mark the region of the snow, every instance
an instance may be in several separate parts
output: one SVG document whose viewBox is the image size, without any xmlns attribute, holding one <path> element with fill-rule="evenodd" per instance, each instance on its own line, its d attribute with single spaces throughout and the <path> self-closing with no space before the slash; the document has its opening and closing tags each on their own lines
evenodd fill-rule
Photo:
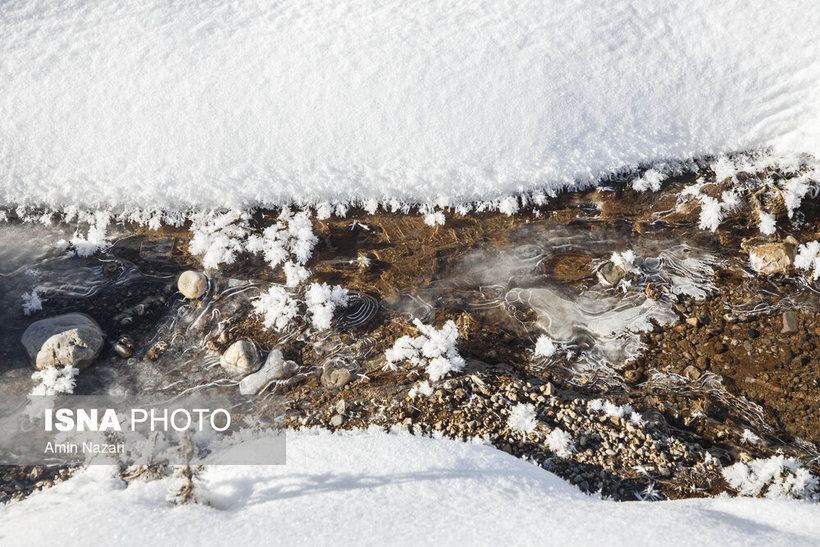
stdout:
<svg viewBox="0 0 820 547">
<path fill-rule="evenodd" d="M 641 0 L 614 0 L 604 8 L 593 3 L 526 0 L 507 4 L 426 0 L 412 5 L 398 2 L 214 2 L 151 0 L 113 5 L 100 0 L 60 2 L 10 0 L 0 10 L 0 202 L 100 208 L 248 208 L 256 205 L 326 203 L 338 214 L 346 203 L 422 202 L 443 205 L 476 200 L 499 200 L 519 192 L 550 190 L 591 181 L 617 170 L 702 155 L 770 147 L 775 156 L 804 152 L 820 155 L 820 58 L 816 30 L 820 25 L 820 7 L 811 0 L 776 3 L 754 0 L 743 6 L 702 0 L 662 3 Z M 650 172 L 643 180 L 651 189 L 659 180 Z"/>
<path fill-rule="evenodd" d="M 700 544 L 737 545 L 813 545 L 820 534 L 820 505 L 785 499 L 716 498 L 675 501 L 617 503 L 587 496 L 549 472 L 488 446 L 370 431 L 350 433 L 288 432 L 287 466 L 210 466 L 201 474 L 204 484 L 193 491 L 212 505 L 171 506 L 166 500 L 174 479 L 124 484 L 112 478 L 113 468 L 94 465 L 68 481 L 20 501 L 0 506 L 4 543 L 78 545 L 97 544 L 262 545 L 274 539 L 281 544 L 381 545 L 385 543 L 404 545 L 429 543 L 432 537 L 440 545 L 490 544 L 555 545 L 690 545 L 694 537 Z"/>
</svg>

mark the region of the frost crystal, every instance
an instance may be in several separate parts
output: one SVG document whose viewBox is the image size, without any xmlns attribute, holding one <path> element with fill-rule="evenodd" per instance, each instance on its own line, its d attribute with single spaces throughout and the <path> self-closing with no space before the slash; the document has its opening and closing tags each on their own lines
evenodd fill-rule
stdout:
<svg viewBox="0 0 820 547">
<path fill-rule="evenodd" d="M 795 268 L 806 271 L 811 270 L 812 281 L 816 281 L 820 276 L 820 241 L 813 241 L 808 243 L 800 245 L 797 250 L 794 262 Z"/>
<path fill-rule="evenodd" d="M 773 214 L 760 211 L 759 214 L 759 226 L 760 232 L 766 235 L 773 235 L 776 231 L 776 219 Z"/>
<path fill-rule="evenodd" d="M 510 414 L 507 421 L 508 426 L 513 430 L 521 433 L 525 436 L 534 431 L 537 425 L 536 412 L 534 406 L 531 404 L 518 403 L 510 410 Z"/>
<path fill-rule="evenodd" d="M 649 190 L 656 192 L 660 190 L 661 184 L 667 177 L 666 175 L 654 169 L 649 169 L 639 178 L 632 182 L 632 186 L 635 191 L 642 192 Z"/>
<path fill-rule="evenodd" d="M 636 256 L 633 250 L 627 250 L 622 252 L 613 252 L 610 260 L 614 265 L 619 267 L 628 272 L 635 270 L 634 264 Z"/>
<path fill-rule="evenodd" d="M 270 329 L 272 328 L 280 331 L 285 329 L 296 315 L 298 310 L 296 302 L 291 297 L 289 293 L 281 286 L 271 286 L 267 293 L 263 293 L 253 304 L 254 309 L 257 314 L 263 317 L 263 324 L 265 328 Z"/>
<path fill-rule="evenodd" d="M 723 469 L 722 474 L 728 484 L 742 496 L 758 496 L 762 495 L 768 498 L 783 498 L 816 499 L 820 493 L 818 489 L 818 479 L 806 469 L 796 460 L 779 455 L 766 459 L 755 459 L 745 463 L 739 462 Z"/>
<path fill-rule="evenodd" d="M 558 457 L 565 458 L 570 456 L 572 452 L 572 440 L 570 434 L 559 428 L 554 428 L 546 438 L 546 442 L 547 448 L 558 456 Z"/>
<path fill-rule="evenodd" d="M 747 444 L 756 445 L 760 439 L 755 433 L 748 429 L 744 429 L 741 438 L 741 442 Z"/>
<path fill-rule="evenodd" d="M 556 352 L 556 347 L 552 339 L 547 336 L 542 334 L 537 339 L 534 351 L 534 355 L 537 356 L 547 357 L 548 358 L 553 356 Z"/>
<path fill-rule="evenodd" d="M 325 283 L 320 284 L 312 283 L 308 288 L 305 294 L 305 300 L 307 305 L 308 311 L 311 315 L 311 322 L 318 330 L 325 330 L 330 328 L 334 313 L 337 307 L 347 305 L 348 297 L 348 290 L 338 286 L 330 286 Z"/>
<path fill-rule="evenodd" d="M 42 301 L 39 294 L 42 289 L 39 286 L 32 289 L 31 293 L 24 293 L 22 296 L 22 301 L 23 313 L 27 316 L 36 311 L 42 310 Z"/>
<path fill-rule="evenodd" d="M 31 390 L 31 395 L 38 396 L 49 396 L 63 393 L 72 394 L 76 383 L 75 377 L 79 374 L 79 370 L 73 367 L 68 366 L 61 369 L 50 367 L 33 373 L 31 378 L 39 383 Z"/>
<path fill-rule="evenodd" d="M 393 347 L 385 352 L 388 368 L 395 369 L 395 364 L 400 361 L 407 361 L 416 366 L 424 367 L 431 381 L 437 381 L 451 372 L 461 371 L 465 367 L 465 362 L 458 352 L 456 345 L 458 340 L 458 328 L 452 320 L 447 321 L 440 329 L 426 325 L 417 319 L 413 322 L 420 333 L 418 337 L 403 336 L 396 340 Z"/>
<path fill-rule="evenodd" d="M 424 216 L 424 223 L 430 226 L 445 225 L 445 217 L 443 211 L 437 211 L 429 213 Z"/>
</svg>

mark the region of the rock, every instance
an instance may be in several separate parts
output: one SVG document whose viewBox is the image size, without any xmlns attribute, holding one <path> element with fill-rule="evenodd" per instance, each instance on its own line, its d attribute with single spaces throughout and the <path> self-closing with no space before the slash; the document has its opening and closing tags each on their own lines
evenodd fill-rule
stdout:
<svg viewBox="0 0 820 547">
<path fill-rule="evenodd" d="M 596 273 L 599 280 L 603 285 L 610 286 L 618 285 L 619 282 L 625 278 L 626 274 L 625 270 L 611 262 L 607 262 L 601 266 Z"/>
<path fill-rule="evenodd" d="M 684 376 L 691 380 L 696 380 L 700 377 L 701 373 L 695 366 L 691 365 L 685 367 L 683 371 Z"/>
<path fill-rule="evenodd" d="M 191 270 L 189 270 L 182 273 L 179 278 L 177 284 L 179 292 L 189 299 L 196 299 L 202 296 L 207 291 L 208 283 L 208 279 L 203 273 Z"/>
<path fill-rule="evenodd" d="M 752 268 L 759 274 L 765 276 L 777 274 L 788 274 L 794 260 L 794 246 L 787 242 L 778 242 L 776 243 L 767 243 L 753 247 L 750 251 L 750 260 Z"/>
<path fill-rule="evenodd" d="M 122 358 L 126 358 L 130 357 L 133 353 L 134 343 L 132 339 L 128 336 L 122 336 L 117 342 L 114 347 L 115 352 Z"/>
<path fill-rule="evenodd" d="M 698 327 L 699 325 L 699 321 L 697 317 L 687 317 L 685 321 L 687 325 L 694 327 Z"/>
<path fill-rule="evenodd" d="M 333 388 L 340 388 L 347 384 L 351 378 L 351 374 L 341 361 L 333 360 L 323 366 L 320 380 L 324 387 Z"/>
<path fill-rule="evenodd" d="M 268 356 L 262 368 L 256 372 L 245 377 L 239 382 L 239 390 L 242 395 L 254 395 L 259 393 L 271 382 L 278 380 L 284 380 L 289 378 L 296 374 L 299 369 L 299 365 L 292 361 L 285 361 L 280 350 L 274 349 Z"/>
<path fill-rule="evenodd" d="M 331 418 L 330 423 L 331 425 L 335 427 L 339 427 L 343 424 L 344 420 L 344 417 L 338 414 L 336 414 Z"/>
<path fill-rule="evenodd" d="M 23 334 L 21 341 L 34 365 L 39 371 L 51 367 L 62 367 L 69 366 L 82 369 L 90 365 L 98 355 L 104 342 L 104 335 L 98 324 L 90 317 L 81 313 L 70 313 L 34 322 L 30 325 Z"/>
<path fill-rule="evenodd" d="M 785 311 L 782 316 L 783 327 L 780 334 L 794 334 L 798 332 L 798 325 L 797 316 L 794 311 Z"/>
<path fill-rule="evenodd" d="M 244 340 L 240 340 L 235 342 L 227 348 L 220 358 L 220 363 L 222 367 L 227 369 L 232 372 L 249 373 L 254 372 L 259 366 L 260 359 L 257 351 L 255 347 L 251 342 Z"/>
</svg>

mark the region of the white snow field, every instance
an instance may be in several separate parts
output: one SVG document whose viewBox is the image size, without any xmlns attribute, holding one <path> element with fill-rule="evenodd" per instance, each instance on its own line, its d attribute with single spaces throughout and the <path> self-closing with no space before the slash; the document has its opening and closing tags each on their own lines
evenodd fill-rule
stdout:
<svg viewBox="0 0 820 547">
<path fill-rule="evenodd" d="M 207 485 L 198 493 L 213 505 L 172 506 L 166 499 L 171 481 L 137 482 L 126 488 L 111 477 L 111 467 L 93 466 L 72 479 L 20 502 L 0 506 L 0 542 L 6 544 L 115 545 L 295 545 L 631 545 L 815 545 L 820 534 L 820 505 L 791 500 L 713 498 L 681 501 L 617 503 L 587 496 L 549 472 L 488 446 L 367 430 L 355 433 L 289 432 L 287 466 L 208 467 L 205 474 Z"/>
<path fill-rule="evenodd" d="M 444 205 L 473 200 L 491 200 L 510 193 L 585 183 L 611 171 L 647 162 L 770 147 L 774 154 L 809 153 L 820 158 L 820 4 L 813 0 L 775 2 L 691 0 L 677 2 L 635 1 L 365 0 L 356 2 L 147 0 L 140 2 L 7 0 L 0 5 L 0 203 L 105 208 L 244 207 L 321 201 L 398 200 Z"/>
</svg>

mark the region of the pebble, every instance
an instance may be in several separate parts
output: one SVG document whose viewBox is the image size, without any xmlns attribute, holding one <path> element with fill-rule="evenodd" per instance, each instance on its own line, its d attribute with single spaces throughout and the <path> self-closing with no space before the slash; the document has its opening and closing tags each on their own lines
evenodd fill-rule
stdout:
<svg viewBox="0 0 820 547">
<path fill-rule="evenodd" d="M 253 372 L 259 368 L 260 360 L 256 347 L 250 342 L 246 340 L 238 340 L 231 345 L 220 357 L 220 363 L 222 367 L 232 372 L 249 373 Z"/>
<path fill-rule="evenodd" d="M 196 299 L 202 296 L 207 291 L 208 283 L 208 279 L 203 273 L 192 270 L 189 270 L 182 273 L 179 278 L 177 284 L 179 292 L 187 299 Z"/>
<path fill-rule="evenodd" d="M 794 334 L 798 332 L 798 325 L 797 316 L 794 311 L 785 311 L 782 316 L 783 327 L 780 334 Z"/>
</svg>

